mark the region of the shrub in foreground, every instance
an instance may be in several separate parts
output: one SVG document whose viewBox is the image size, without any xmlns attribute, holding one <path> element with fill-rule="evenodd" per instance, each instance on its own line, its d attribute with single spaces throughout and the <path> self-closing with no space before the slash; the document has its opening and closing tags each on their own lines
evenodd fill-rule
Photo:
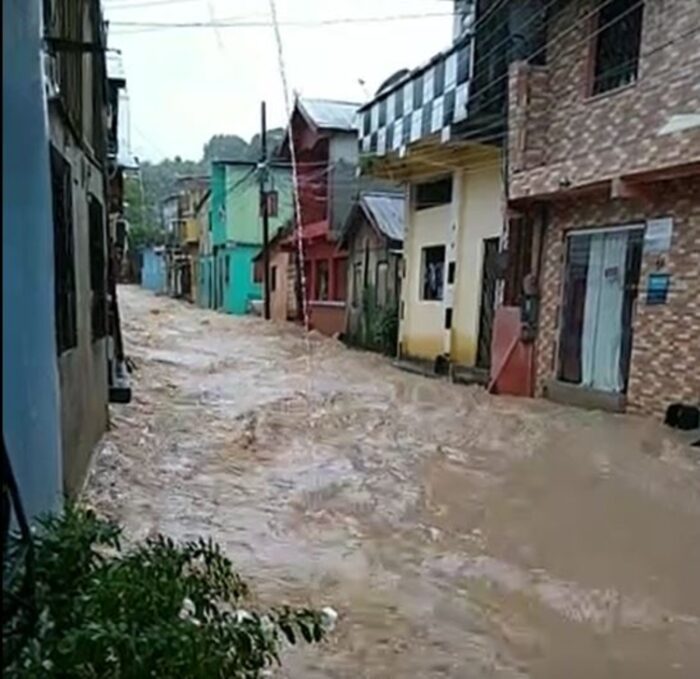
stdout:
<svg viewBox="0 0 700 679">
<path fill-rule="evenodd" d="M 42 519 L 34 536 L 34 595 L 11 620 L 3 616 L 3 674 L 8 677 L 48 677 L 141 679 L 145 677 L 174 678 L 259 677 L 264 669 L 280 662 L 279 654 L 284 642 L 321 642 L 336 616 L 332 609 L 321 611 L 284 607 L 262 612 L 245 607 L 248 588 L 215 542 L 202 540 L 178 544 L 160 535 L 126 551 L 121 548 L 121 528 L 84 509 L 69 506 L 63 514 Z"/>
</svg>

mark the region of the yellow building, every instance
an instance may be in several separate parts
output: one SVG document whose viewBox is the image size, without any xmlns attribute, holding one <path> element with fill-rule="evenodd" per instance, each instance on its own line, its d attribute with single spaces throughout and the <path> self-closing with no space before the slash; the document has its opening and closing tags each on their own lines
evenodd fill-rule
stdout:
<svg viewBox="0 0 700 679">
<path fill-rule="evenodd" d="M 497 112 L 503 101 L 487 101 L 488 106 L 477 110 L 469 103 L 474 91 L 472 58 L 474 36 L 457 34 L 451 46 L 414 71 L 398 73 L 382 86 L 374 99 L 360 109 L 361 155 L 364 172 L 405 183 L 406 225 L 398 353 L 402 357 L 427 361 L 437 365 L 440 358 L 453 365 L 489 369 L 491 353 L 491 336 L 496 299 L 500 242 L 504 221 L 504 200 L 502 140 L 502 119 Z"/>
</svg>

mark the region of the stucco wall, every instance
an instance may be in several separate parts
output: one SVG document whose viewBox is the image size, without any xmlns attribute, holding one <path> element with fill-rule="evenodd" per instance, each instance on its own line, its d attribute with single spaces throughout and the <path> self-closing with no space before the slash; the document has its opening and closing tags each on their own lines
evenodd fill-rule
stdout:
<svg viewBox="0 0 700 679">
<path fill-rule="evenodd" d="M 270 308 L 272 320 L 287 321 L 291 310 L 289 307 L 289 286 L 293 286 L 293 279 L 288 279 L 290 258 L 289 253 L 278 249 L 272 252 L 270 259 L 270 269 L 274 268 L 276 282 L 275 289 L 270 291 Z"/>
<path fill-rule="evenodd" d="M 70 142 L 70 138 L 58 116 L 50 113 L 50 130 L 52 142 L 70 164 L 73 184 L 73 220 L 75 253 L 77 345 L 60 354 L 58 363 L 60 377 L 64 488 L 70 495 L 78 492 L 85 476 L 93 448 L 108 426 L 107 337 L 92 341 L 92 294 L 90 278 L 90 249 L 88 203 L 88 192 L 104 203 L 103 176 L 97 167 L 90 162 L 79 148 Z"/>
<path fill-rule="evenodd" d="M 421 299 L 421 263 L 422 251 L 424 247 L 447 244 L 449 228 L 452 222 L 452 204 L 416 211 L 409 207 L 408 212 L 406 236 L 404 243 L 404 256 L 406 260 L 406 277 L 403 284 L 402 293 L 404 312 L 400 324 L 399 340 L 402 346 L 402 353 L 417 358 L 432 360 L 444 352 L 444 310 L 442 301 L 427 301 Z"/>
<path fill-rule="evenodd" d="M 501 170 L 497 158 L 492 163 L 480 169 L 464 170 L 463 179 L 458 246 L 457 271 L 451 343 L 451 359 L 458 363 L 470 366 L 475 364 L 479 329 L 479 322 L 481 305 L 482 273 L 484 250 L 483 239 L 500 237 L 503 229 L 503 186 Z"/>
<path fill-rule="evenodd" d="M 25 509 L 31 519 L 38 514 L 57 509 L 61 501 L 62 469 L 59 392 L 55 334 L 53 225 L 50 188 L 47 125 L 41 62 L 41 3 L 9 0 L 3 3 L 3 167 L 13 169 L 3 173 L 3 254 L 3 322 L 2 333 L 3 435 Z"/>
</svg>

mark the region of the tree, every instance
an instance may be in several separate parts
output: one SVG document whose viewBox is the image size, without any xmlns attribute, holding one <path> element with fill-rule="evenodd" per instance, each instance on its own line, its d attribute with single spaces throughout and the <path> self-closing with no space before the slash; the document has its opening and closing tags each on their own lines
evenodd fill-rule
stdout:
<svg viewBox="0 0 700 679">
<path fill-rule="evenodd" d="M 212 136 L 208 142 L 204 145 L 203 150 L 202 163 L 208 164 L 215 160 L 245 160 L 249 159 L 249 146 L 245 140 L 236 135 L 226 135 L 220 134 Z"/>
</svg>

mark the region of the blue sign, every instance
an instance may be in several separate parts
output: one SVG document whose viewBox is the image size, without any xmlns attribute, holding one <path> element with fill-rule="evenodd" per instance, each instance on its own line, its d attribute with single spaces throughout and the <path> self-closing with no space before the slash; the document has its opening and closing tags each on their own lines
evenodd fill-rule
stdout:
<svg viewBox="0 0 700 679">
<path fill-rule="evenodd" d="M 670 274 L 652 273 L 648 276 L 647 284 L 646 301 L 646 305 L 657 305 L 666 303 L 670 286 Z"/>
</svg>

